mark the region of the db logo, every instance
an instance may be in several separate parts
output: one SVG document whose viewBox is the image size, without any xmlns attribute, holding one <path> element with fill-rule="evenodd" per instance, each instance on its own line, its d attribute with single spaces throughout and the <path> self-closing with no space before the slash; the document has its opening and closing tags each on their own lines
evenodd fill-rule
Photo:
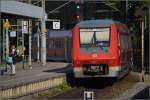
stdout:
<svg viewBox="0 0 150 100">
<path fill-rule="evenodd" d="M 92 54 L 92 57 L 97 57 L 99 55 L 96 54 Z"/>
</svg>

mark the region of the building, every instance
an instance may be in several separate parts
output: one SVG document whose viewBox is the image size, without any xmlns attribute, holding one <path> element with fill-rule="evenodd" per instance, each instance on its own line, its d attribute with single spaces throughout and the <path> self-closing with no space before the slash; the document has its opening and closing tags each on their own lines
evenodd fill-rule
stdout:
<svg viewBox="0 0 150 100">
<path fill-rule="evenodd" d="M 28 55 L 29 61 L 29 65 L 31 65 L 31 36 L 33 32 L 33 28 L 35 27 L 35 22 L 42 22 L 45 16 L 45 9 L 39 6 L 33 5 L 34 2 L 31 2 L 31 0 L 14 0 L 16 1 L 8 0 L 2 0 L 0 1 L 1 7 L 0 5 L 1 13 L 1 29 L 0 40 L 1 42 L 0 47 L 1 59 L 0 61 L 5 60 L 6 56 L 8 56 L 10 47 L 11 45 L 15 45 L 18 50 L 18 51 L 21 55 L 25 55 L 24 54 L 23 50 L 25 50 L 24 48 L 25 46 Z M 42 26 L 43 27 L 41 31 L 42 31 L 44 27 Z"/>
</svg>

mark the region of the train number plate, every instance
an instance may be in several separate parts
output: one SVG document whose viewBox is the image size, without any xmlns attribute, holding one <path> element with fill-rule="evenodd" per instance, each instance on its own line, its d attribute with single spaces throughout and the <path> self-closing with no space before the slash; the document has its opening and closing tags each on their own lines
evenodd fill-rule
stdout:
<svg viewBox="0 0 150 100">
<path fill-rule="evenodd" d="M 100 70 L 99 66 L 90 66 L 88 69 L 89 72 L 99 72 Z"/>
<path fill-rule="evenodd" d="M 99 69 L 99 66 L 91 66 L 91 69 L 96 70 L 94 69 Z"/>
</svg>

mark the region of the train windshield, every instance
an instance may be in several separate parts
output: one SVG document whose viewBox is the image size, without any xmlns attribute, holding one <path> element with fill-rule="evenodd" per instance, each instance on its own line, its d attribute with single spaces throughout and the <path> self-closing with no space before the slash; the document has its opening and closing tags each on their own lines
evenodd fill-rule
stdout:
<svg viewBox="0 0 150 100">
<path fill-rule="evenodd" d="M 97 52 L 99 51 L 103 51 L 107 52 L 110 46 L 110 28 L 95 28 L 93 29 L 80 29 L 80 51 L 86 52 L 89 51 Z"/>
</svg>

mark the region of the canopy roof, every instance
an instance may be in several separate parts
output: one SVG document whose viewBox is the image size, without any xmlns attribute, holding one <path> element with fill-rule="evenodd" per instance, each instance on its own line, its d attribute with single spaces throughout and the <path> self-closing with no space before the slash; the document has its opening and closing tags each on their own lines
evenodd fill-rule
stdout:
<svg viewBox="0 0 150 100">
<path fill-rule="evenodd" d="M 0 5 L 1 3 L 0 8 L 1 12 L 3 13 L 17 15 L 29 17 L 34 18 L 42 18 L 43 16 L 43 8 L 29 4 L 16 1 L 8 0 L 0 0 Z"/>
</svg>

